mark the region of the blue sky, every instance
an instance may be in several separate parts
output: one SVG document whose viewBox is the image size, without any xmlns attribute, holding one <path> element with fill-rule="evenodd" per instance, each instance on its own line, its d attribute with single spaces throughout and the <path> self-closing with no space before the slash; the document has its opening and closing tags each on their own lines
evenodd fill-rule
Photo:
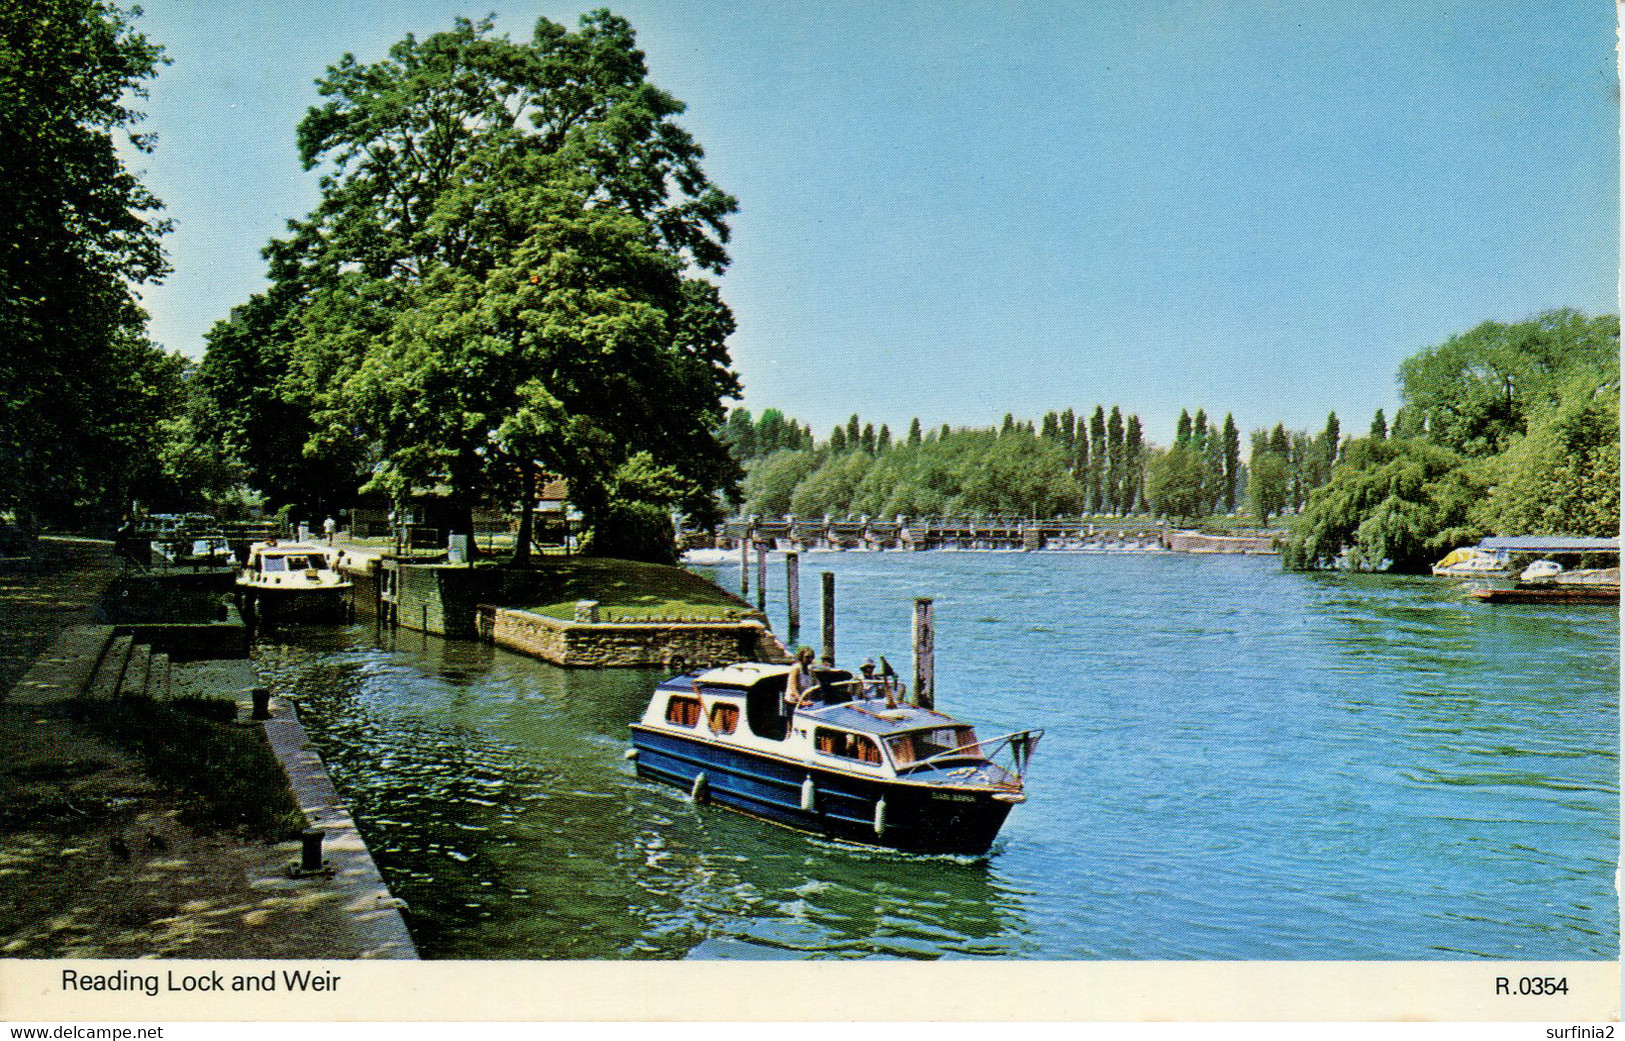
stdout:
<svg viewBox="0 0 1625 1041">
<path fill-rule="evenodd" d="M 654 81 L 689 104 L 681 121 L 705 147 L 710 176 L 740 200 L 723 291 L 739 322 L 730 346 L 749 409 L 780 408 L 823 435 L 853 412 L 900 433 L 914 415 L 928 425 L 984 425 L 1100 403 L 1140 414 L 1153 441 L 1168 442 L 1180 408 L 1234 414 L 1239 426 L 1319 429 L 1334 409 L 1348 432 L 1364 431 L 1376 407 L 1394 413 L 1398 362 L 1486 319 L 1513 321 L 1559 306 L 1617 314 L 1620 156 L 1614 7 L 1605 0 L 1513 3 L 1025 2 L 766 2 L 641 0 L 607 5 L 636 26 Z M 137 25 L 171 57 L 144 105 L 159 148 L 138 162 L 177 225 L 168 242 L 175 273 L 143 293 L 159 343 L 197 358 L 207 328 L 264 285 L 260 247 L 315 204 L 317 174 L 300 170 L 293 135 L 323 70 L 347 52 L 374 61 L 408 31 L 421 36 L 488 13 L 518 38 L 542 15 L 571 26 L 591 4 L 345 0 L 285 4 L 151 0 Z"/>
</svg>

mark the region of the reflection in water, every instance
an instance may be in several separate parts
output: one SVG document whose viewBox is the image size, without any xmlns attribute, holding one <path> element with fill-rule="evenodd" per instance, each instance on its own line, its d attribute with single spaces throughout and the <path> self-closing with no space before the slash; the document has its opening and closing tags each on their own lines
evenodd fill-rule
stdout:
<svg viewBox="0 0 1625 1041">
<path fill-rule="evenodd" d="M 991 856 L 977 861 L 904 855 L 827 843 L 716 808 L 695 807 L 678 791 L 636 781 L 621 755 L 657 672 L 560 670 L 484 646 L 357 627 L 287 629 L 256 647 L 257 667 L 278 692 L 294 696 L 393 888 L 413 906 L 412 926 L 426 956 L 446 958 L 803 957 L 1268 958 L 1613 957 L 1619 933 L 1611 886 L 1617 835 L 1618 612 L 1603 608 L 1476 604 L 1447 583 L 1370 576 L 1282 574 L 1272 560 L 1176 556 L 808 554 L 808 569 L 838 572 L 842 659 L 883 653 L 906 669 L 911 598 L 937 599 L 939 697 L 950 711 L 994 729 L 1046 727 L 1027 803 L 1015 810 Z"/>
</svg>

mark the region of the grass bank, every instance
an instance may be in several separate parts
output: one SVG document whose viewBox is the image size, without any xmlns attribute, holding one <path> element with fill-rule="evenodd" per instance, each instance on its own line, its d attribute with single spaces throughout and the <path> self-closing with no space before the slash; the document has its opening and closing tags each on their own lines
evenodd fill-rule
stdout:
<svg viewBox="0 0 1625 1041">
<path fill-rule="evenodd" d="M 601 621 L 733 621 L 756 615 L 754 607 L 710 582 L 681 568 L 625 560 L 575 557 L 549 559 L 536 569 L 545 582 L 529 603 L 515 603 L 514 608 L 564 620 L 573 620 L 577 601 L 597 600 Z"/>
<path fill-rule="evenodd" d="M 75 719 L 113 743 L 140 756 L 151 779 L 182 798 L 182 821 L 193 826 L 228 829 L 273 841 L 285 839 L 303 827 L 304 819 L 294 800 L 285 775 L 257 725 L 246 729 L 236 724 L 237 704 L 226 698 L 179 698 L 167 701 L 126 697 L 111 702 L 79 701 L 72 706 Z"/>
</svg>

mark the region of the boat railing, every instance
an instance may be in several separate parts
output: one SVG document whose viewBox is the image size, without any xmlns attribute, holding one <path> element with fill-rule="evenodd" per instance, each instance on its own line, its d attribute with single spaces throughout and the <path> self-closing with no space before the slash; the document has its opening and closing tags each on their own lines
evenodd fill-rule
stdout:
<svg viewBox="0 0 1625 1041">
<path fill-rule="evenodd" d="M 914 772 L 950 760 L 974 757 L 1002 767 L 997 761 L 1000 754 L 1008 754 L 1012 767 L 1008 772 L 1013 775 L 1018 785 L 1022 782 L 1033 753 L 1044 733 L 1043 728 L 1013 732 L 993 738 L 976 740 L 932 755 L 909 765 L 906 772 Z"/>
</svg>

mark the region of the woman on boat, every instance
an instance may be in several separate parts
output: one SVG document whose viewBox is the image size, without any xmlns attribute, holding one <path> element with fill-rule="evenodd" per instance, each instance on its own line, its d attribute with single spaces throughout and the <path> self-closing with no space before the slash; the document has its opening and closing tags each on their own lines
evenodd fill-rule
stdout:
<svg viewBox="0 0 1625 1041">
<path fill-rule="evenodd" d="M 809 646 L 801 646 L 796 653 L 796 663 L 787 678 L 784 699 L 784 714 L 789 717 L 800 706 L 817 700 L 816 692 L 821 684 L 813 669 L 814 651 Z"/>
</svg>

